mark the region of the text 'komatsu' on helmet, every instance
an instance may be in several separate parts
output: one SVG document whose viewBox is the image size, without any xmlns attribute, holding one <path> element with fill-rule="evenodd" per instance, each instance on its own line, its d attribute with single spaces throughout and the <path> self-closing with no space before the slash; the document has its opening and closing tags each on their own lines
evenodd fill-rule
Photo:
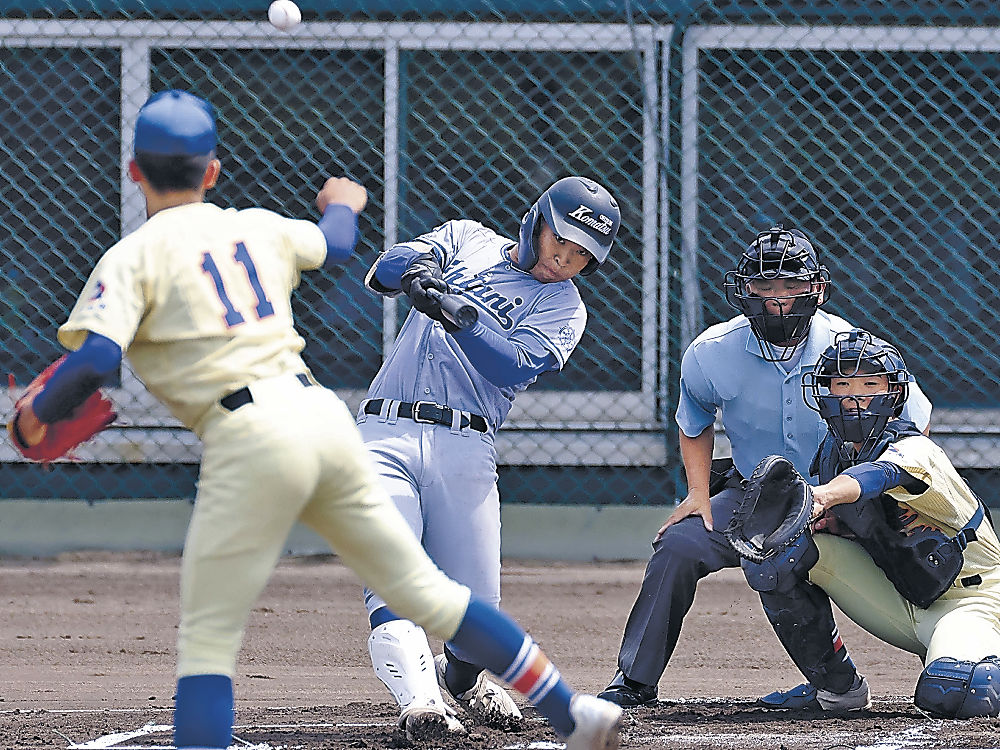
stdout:
<svg viewBox="0 0 1000 750">
<path fill-rule="evenodd" d="M 863 330 L 856 329 L 836 334 L 834 343 L 826 349 L 812 370 L 804 374 L 802 384 L 805 403 L 814 410 L 819 412 L 841 444 L 859 444 L 858 460 L 871 460 L 867 454 L 879 440 L 890 419 L 900 416 L 908 397 L 910 376 L 902 357 L 895 347 Z M 886 391 L 871 395 L 870 401 L 864 407 L 861 400 L 869 397 L 834 395 L 831 391 L 831 383 L 838 378 L 857 378 L 870 375 L 887 377 Z"/>
<path fill-rule="evenodd" d="M 743 251 L 735 270 L 726 273 L 724 284 L 727 302 L 748 318 L 753 333 L 759 342 L 762 355 L 770 361 L 783 361 L 791 358 L 797 345 L 806 338 L 814 314 L 819 306 L 830 296 L 830 274 L 819 262 L 816 250 L 801 231 L 777 226 L 758 234 L 757 238 Z M 777 293 L 772 296 L 755 293 L 753 287 L 779 279 L 794 279 L 811 282 L 804 292 L 792 295 Z"/>
<path fill-rule="evenodd" d="M 581 273 L 587 276 L 606 260 L 619 229 L 621 221 L 620 209 L 609 191 L 593 180 L 578 175 L 560 179 L 545 190 L 522 219 L 519 236 L 516 267 L 523 271 L 530 271 L 538 259 L 538 236 L 541 230 L 541 219 L 545 222 L 557 237 L 579 244 L 593 256 Z"/>
</svg>

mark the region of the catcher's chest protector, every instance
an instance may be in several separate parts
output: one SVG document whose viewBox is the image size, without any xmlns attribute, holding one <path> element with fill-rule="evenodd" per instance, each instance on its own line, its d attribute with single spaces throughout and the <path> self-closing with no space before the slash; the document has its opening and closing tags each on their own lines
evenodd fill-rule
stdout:
<svg viewBox="0 0 1000 750">
<path fill-rule="evenodd" d="M 857 536 L 856 540 L 885 574 L 901 596 L 918 607 L 926 609 L 952 585 L 965 565 L 963 552 L 968 543 L 976 539 L 975 529 L 983 517 L 983 506 L 954 539 L 937 529 L 921 526 L 906 529 L 904 523 L 907 513 L 887 494 L 875 499 L 839 505 L 831 509 L 832 514 Z M 817 456 L 820 483 L 825 483 L 841 472 L 839 453 L 832 434 L 828 434 Z M 896 422 L 869 455 L 879 457 L 891 443 L 920 433 L 910 423 Z"/>
</svg>

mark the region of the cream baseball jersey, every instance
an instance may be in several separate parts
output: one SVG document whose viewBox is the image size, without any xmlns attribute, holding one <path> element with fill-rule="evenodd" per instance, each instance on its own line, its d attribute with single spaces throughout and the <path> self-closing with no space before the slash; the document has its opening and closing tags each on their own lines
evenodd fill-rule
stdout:
<svg viewBox="0 0 1000 750">
<path fill-rule="evenodd" d="M 290 292 L 299 284 L 299 271 L 319 268 L 326 255 L 326 240 L 315 222 L 285 218 L 264 209 L 223 209 L 210 203 L 192 203 L 159 211 L 140 228 L 107 250 L 93 271 L 69 317 L 58 331 L 59 341 L 69 349 L 77 349 L 91 330 L 118 343 L 151 393 L 165 403 L 178 420 L 197 432 L 198 420 L 221 397 L 253 381 L 282 374 L 308 371 L 300 356 L 304 342 L 294 328 L 290 303 Z"/>
<path fill-rule="evenodd" d="M 907 521 L 907 527 L 926 526 L 939 529 L 949 536 L 954 536 L 972 517 L 980 503 L 940 447 L 927 437 L 920 435 L 906 438 L 891 444 L 877 460 L 890 462 L 929 486 L 923 493 L 911 495 L 901 486 L 888 491 L 889 495 L 912 512 Z M 969 544 L 964 553 L 965 563 L 961 573 L 961 578 L 996 570 L 1000 563 L 1000 542 L 989 520 L 984 520 L 976 530 L 977 541 Z"/>
</svg>

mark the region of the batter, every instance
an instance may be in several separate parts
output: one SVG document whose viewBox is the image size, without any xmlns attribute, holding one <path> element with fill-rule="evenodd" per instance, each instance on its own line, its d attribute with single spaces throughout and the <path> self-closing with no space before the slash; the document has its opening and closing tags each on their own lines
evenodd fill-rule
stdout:
<svg viewBox="0 0 1000 750">
<path fill-rule="evenodd" d="M 386 489 L 429 555 L 447 574 L 496 607 L 500 600 L 500 513 L 494 440 L 516 397 L 543 373 L 561 369 L 583 336 L 587 312 L 572 277 L 594 271 L 606 260 L 620 225 L 619 206 L 604 187 L 585 177 L 571 176 L 550 185 L 523 218 L 517 242 L 469 220 L 452 220 L 413 240 L 395 245 L 380 257 L 367 277 L 370 288 L 390 296 L 406 293 L 414 305 L 358 413 L 358 425 Z M 520 709 L 502 689 L 485 677 L 482 664 L 452 641 L 434 661 L 423 631 L 387 607 L 384 599 L 370 590 L 364 596 L 373 631 L 369 643 L 373 667 L 401 706 L 400 725 L 406 727 L 428 714 L 443 713 L 452 733 L 465 729 L 442 699 L 442 686 L 471 719 L 493 726 L 508 727 L 520 720 Z M 469 329 L 455 330 L 426 290 L 459 293 L 479 309 L 479 322 Z"/>
</svg>

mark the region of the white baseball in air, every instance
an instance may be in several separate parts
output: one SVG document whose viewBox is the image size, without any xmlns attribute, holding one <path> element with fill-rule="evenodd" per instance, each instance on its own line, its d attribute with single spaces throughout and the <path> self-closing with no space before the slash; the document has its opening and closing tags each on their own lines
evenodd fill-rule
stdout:
<svg viewBox="0 0 1000 750">
<path fill-rule="evenodd" d="M 301 11 L 293 0 L 274 0 L 269 7 L 268 12 L 268 18 L 270 23 L 279 30 L 286 31 L 292 28 L 302 21 Z"/>
</svg>

